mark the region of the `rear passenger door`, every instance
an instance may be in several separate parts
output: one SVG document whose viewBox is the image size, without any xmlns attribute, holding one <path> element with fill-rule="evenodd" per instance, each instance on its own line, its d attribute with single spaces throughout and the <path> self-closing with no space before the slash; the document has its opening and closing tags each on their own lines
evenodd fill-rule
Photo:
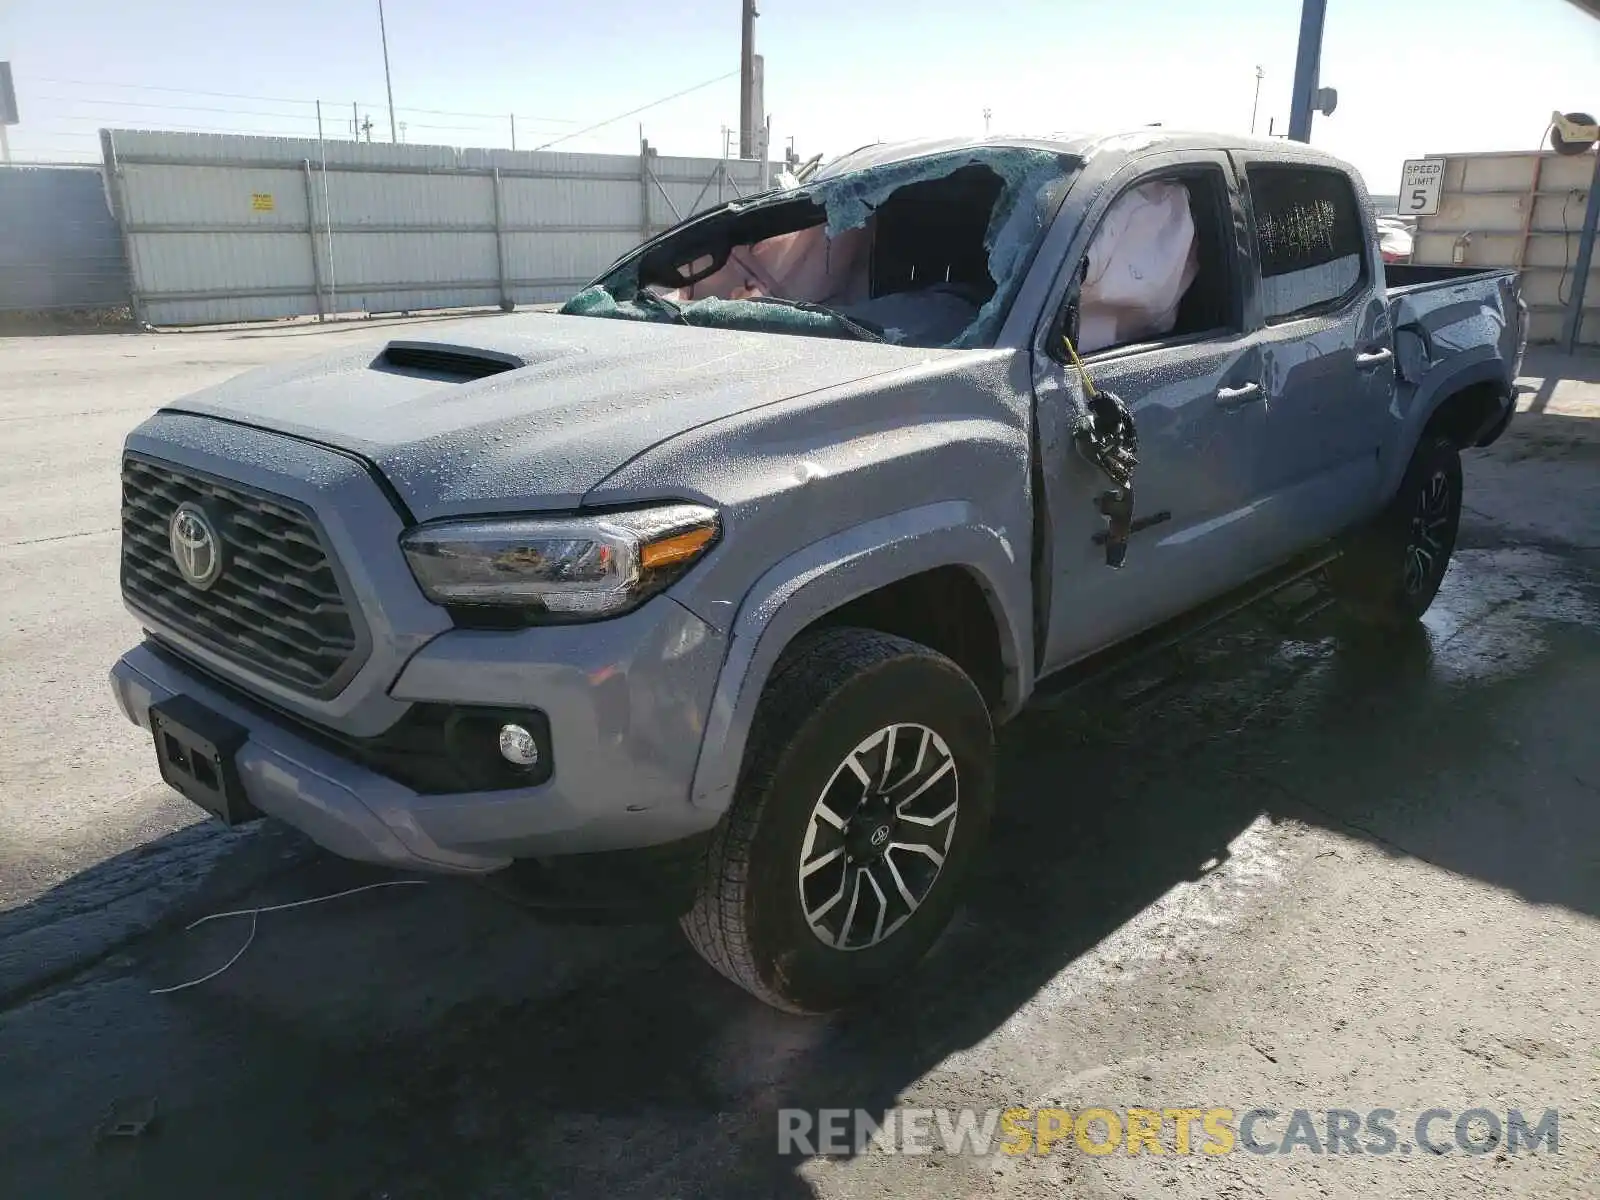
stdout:
<svg viewBox="0 0 1600 1200">
<path fill-rule="evenodd" d="M 1368 204 L 1346 173 L 1329 165 L 1237 154 L 1249 211 L 1249 246 L 1254 262 L 1250 316 L 1261 364 L 1259 403 L 1264 416 L 1262 458 L 1256 468 L 1256 486 L 1262 506 L 1256 525 L 1269 557 L 1286 557 L 1344 529 L 1371 509 L 1380 477 L 1379 456 L 1394 384 L 1392 337 L 1375 234 Z"/>
</svg>

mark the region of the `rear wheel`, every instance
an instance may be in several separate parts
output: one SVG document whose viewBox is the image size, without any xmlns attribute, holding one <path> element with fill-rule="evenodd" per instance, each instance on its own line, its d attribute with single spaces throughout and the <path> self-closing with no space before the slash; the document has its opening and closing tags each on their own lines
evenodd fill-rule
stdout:
<svg viewBox="0 0 1600 1200">
<path fill-rule="evenodd" d="M 1336 596 L 1349 614 L 1367 623 L 1393 625 L 1416 621 L 1427 611 L 1438 592 L 1455 547 L 1461 512 L 1463 486 L 1459 451 L 1449 438 L 1430 435 L 1415 453 L 1394 499 L 1372 524 L 1355 536 L 1343 555 L 1329 569 Z"/>
<path fill-rule="evenodd" d="M 991 808 L 993 737 L 988 710 L 972 681 L 951 660 L 911 641 L 869 630 L 837 627 L 808 637 L 781 660 L 759 705 L 738 792 L 707 853 L 698 900 L 681 924 L 694 948 L 721 973 L 772 1006 L 796 1012 L 822 1012 L 841 1007 L 903 974 L 920 960 L 949 921 L 965 869 L 985 838 Z"/>
</svg>

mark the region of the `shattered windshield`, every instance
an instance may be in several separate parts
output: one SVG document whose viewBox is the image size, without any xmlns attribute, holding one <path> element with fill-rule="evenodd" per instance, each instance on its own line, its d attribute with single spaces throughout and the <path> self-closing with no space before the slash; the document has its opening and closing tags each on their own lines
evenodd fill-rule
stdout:
<svg viewBox="0 0 1600 1200">
<path fill-rule="evenodd" d="M 1028 148 L 985 146 L 848 171 L 721 209 L 688 223 L 625 259 L 607 275 L 568 301 L 562 313 L 699 326 L 878 341 L 917 347 L 972 347 L 992 344 L 1055 198 L 1078 164 L 1068 155 Z"/>
</svg>

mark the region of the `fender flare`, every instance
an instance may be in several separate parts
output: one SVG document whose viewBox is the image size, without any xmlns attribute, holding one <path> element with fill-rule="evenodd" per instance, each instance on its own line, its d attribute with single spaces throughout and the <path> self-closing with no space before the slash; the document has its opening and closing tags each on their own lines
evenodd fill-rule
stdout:
<svg viewBox="0 0 1600 1200">
<path fill-rule="evenodd" d="M 1453 397 L 1468 388 L 1485 384 L 1495 384 L 1509 394 L 1508 363 L 1496 353 L 1487 351 L 1463 361 L 1453 361 L 1441 369 L 1437 379 L 1430 375 L 1424 379 L 1409 410 L 1404 416 L 1398 444 L 1401 450 L 1387 465 L 1382 493 L 1386 498 L 1397 489 L 1424 431 L 1437 412 Z"/>
<path fill-rule="evenodd" d="M 775 662 L 794 637 L 821 616 L 866 593 L 924 571 L 953 566 L 967 570 L 984 592 L 997 626 L 1006 679 L 998 716 L 1007 717 L 1019 709 L 1032 687 L 1032 623 L 1028 540 L 994 527 L 967 501 L 946 501 L 910 509 L 839 531 L 782 559 L 759 578 L 746 595 L 729 630 L 728 647 L 710 705 L 691 792 L 693 804 L 722 812 L 731 804 L 756 706 Z"/>
</svg>

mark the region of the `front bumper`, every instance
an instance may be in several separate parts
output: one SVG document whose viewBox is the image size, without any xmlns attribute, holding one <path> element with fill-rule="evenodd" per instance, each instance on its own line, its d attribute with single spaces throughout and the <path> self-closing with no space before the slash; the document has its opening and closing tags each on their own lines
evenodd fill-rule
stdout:
<svg viewBox="0 0 1600 1200">
<path fill-rule="evenodd" d="M 549 781 L 533 788 L 445 794 L 422 794 L 346 756 L 174 656 L 144 645 L 125 653 L 110 671 L 113 693 L 127 718 L 148 730 L 150 706 L 180 693 L 245 728 L 249 736 L 235 757 L 241 786 L 253 807 L 300 830 L 335 855 L 402 868 L 461 874 L 492 872 L 518 859 L 658 847 L 689 839 L 709 829 L 718 815 L 690 802 L 691 784 L 707 707 L 724 651 L 721 637 L 669 598 L 661 596 L 634 614 L 602 624 L 492 632 L 454 631 L 440 636 L 413 657 L 388 692 L 398 702 L 537 707 L 549 717 L 556 770 Z"/>
</svg>

